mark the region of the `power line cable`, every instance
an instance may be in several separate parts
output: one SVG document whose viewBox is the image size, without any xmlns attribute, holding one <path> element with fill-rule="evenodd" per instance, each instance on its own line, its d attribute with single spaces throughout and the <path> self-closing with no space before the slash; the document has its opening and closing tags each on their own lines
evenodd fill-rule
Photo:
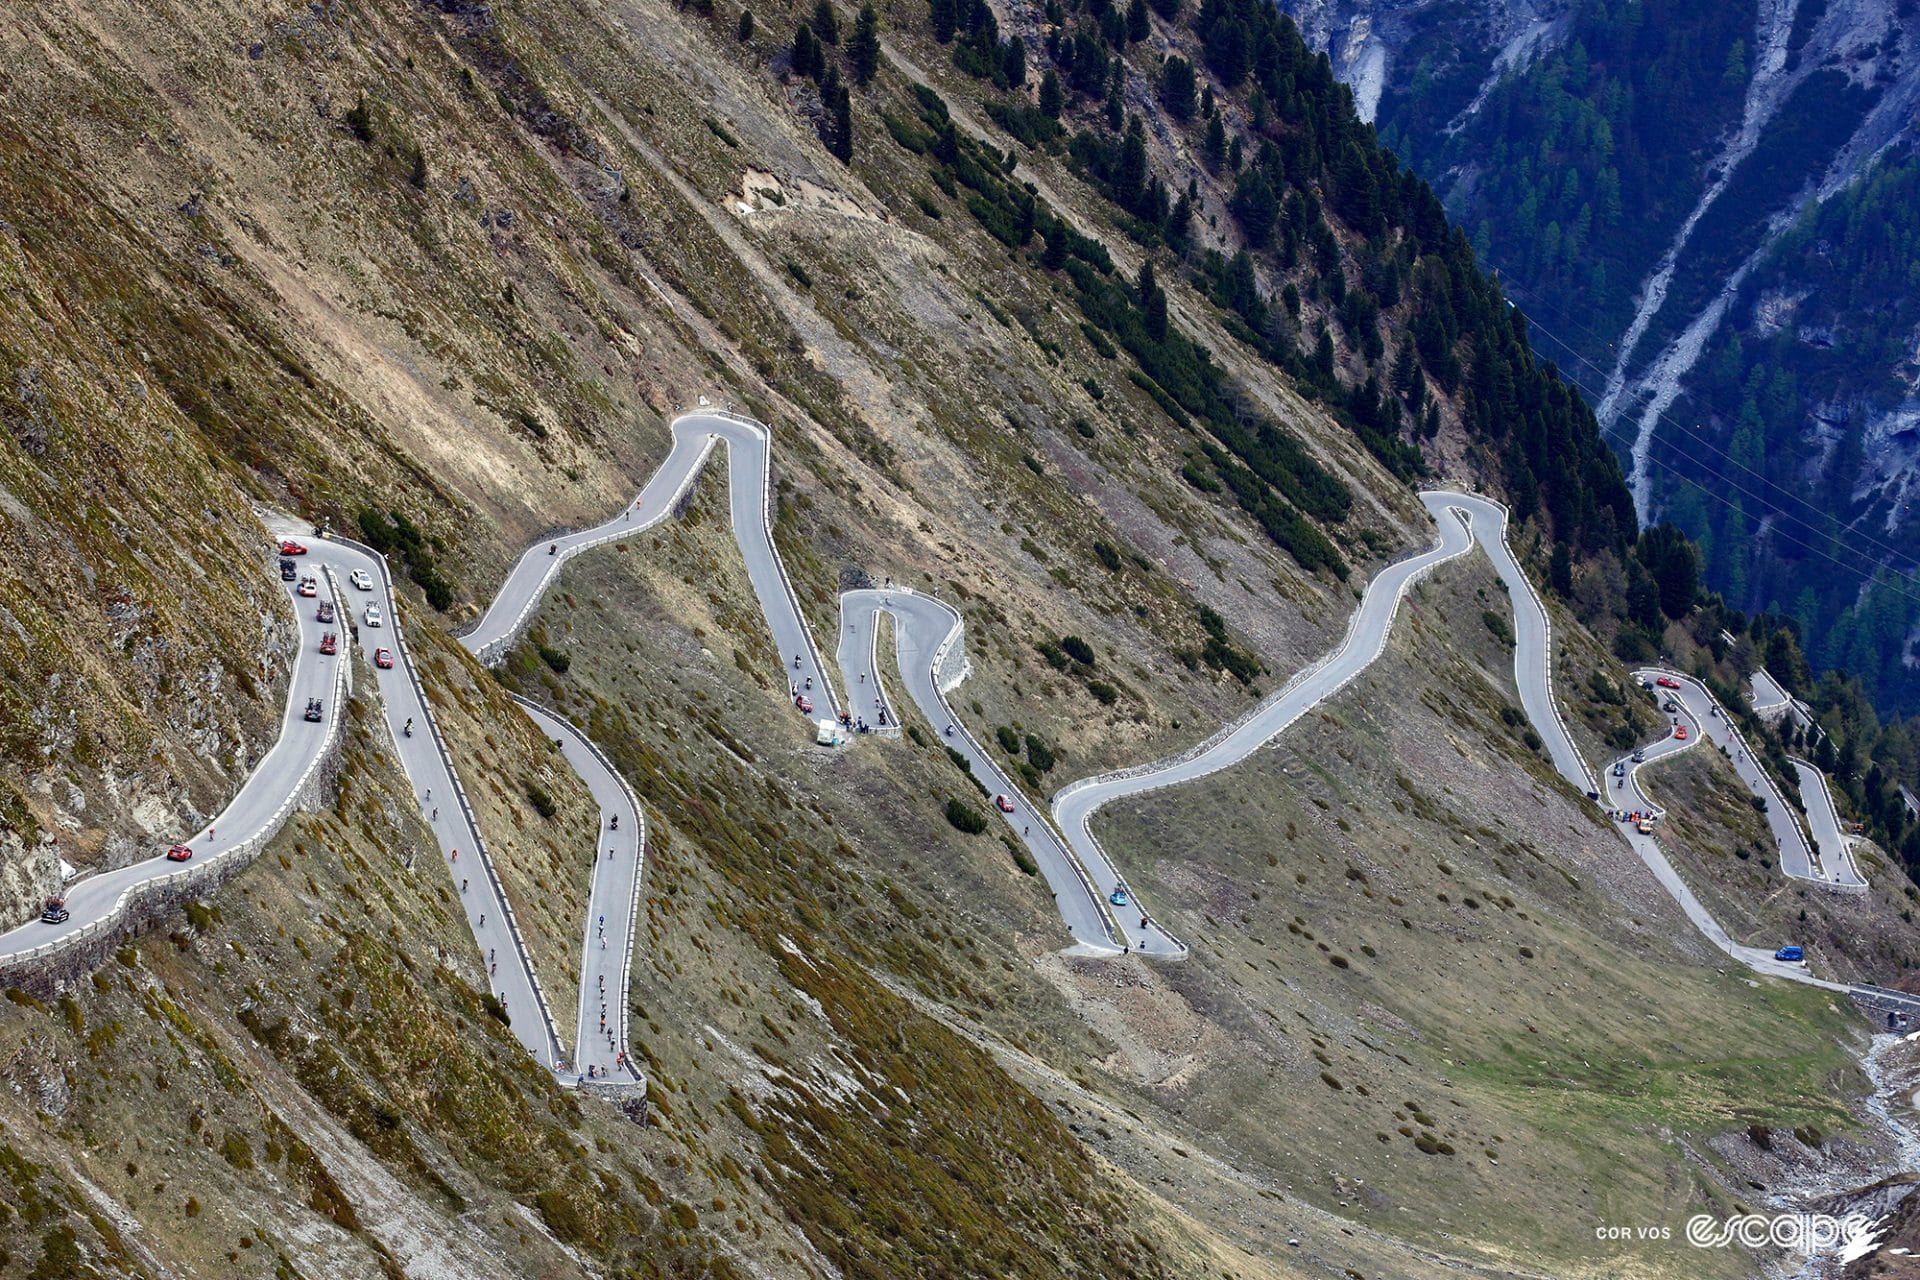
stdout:
<svg viewBox="0 0 1920 1280">
<path fill-rule="evenodd" d="M 1680 432 L 1687 432 L 1694 439 L 1727 461 L 1733 464 L 1760 482 L 1769 491 L 1777 491 L 1781 495 L 1819 516 L 1825 516 L 1829 513 L 1815 507 L 1809 500 L 1771 478 L 1762 472 L 1737 459 L 1716 441 L 1705 434 L 1705 429 L 1700 426 L 1687 424 L 1679 420 L 1665 411 L 1659 411 L 1659 418 Z M 1599 372 L 1599 366 L 1581 353 L 1579 349 L 1551 330 L 1544 324 L 1530 315 L 1526 319 L 1530 328 L 1536 328 L 1564 349 L 1578 361 L 1595 372 Z M 1862 532 L 1862 530 L 1849 530 L 1849 532 L 1854 533 L 1875 549 L 1896 560 L 1905 560 L 1908 556 L 1908 551 L 1899 547 L 1894 547 L 1889 543 L 1885 543 L 1870 533 Z M 1532 294 L 1541 305 L 1545 305 L 1563 319 L 1570 319 L 1563 310 L 1521 283 L 1517 288 L 1524 294 Z M 1571 320 L 1571 325 L 1598 342 L 1601 338 L 1594 329 L 1575 320 Z M 1587 393 L 1590 398 L 1594 393 L 1582 382 L 1574 377 L 1574 385 Z M 1610 432 L 1614 428 L 1601 428 L 1601 437 Z M 1647 391 L 1644 396 L 1650 399 L 1653 395 L 1653 391 Z M 1512 284 L 1507 280 L 1500 280 L 1505 284 Z M 1619 427 L 1619 417 L 1615 423 Z"/>
<path fill-rule="evenodd" d="M 1869 590 L 1877 588 L 1885 589 L 1919 607 L 1920 593 L 1910 592 L 1899 584 L 1910 579 L 1884 566 L 1863 567 L 1857 560 L 1849 562 L 1807 542 L 1791 532 L 1775 526 L 1770 535 L 1784 539 L 1797 547 L 1861 578 Z M 1735 506 L 1733 500 L 1683 473 L 1670 469 L 1675 477 L 1692 486 L 1703 495 L 1731 509 Z M 1891 579 L 1881 576 L 1883 569 L 1893 574 Z"/>
<path fill-rule="evenodd" d="M 1757 480 L 1764 488 L 1760 494 L 1735 486 L 1741 492 L 1782 518 L 1792 520 L 1816 536 L 1825 538 L 1844 551 L 1854 551 L 1838 535 L 1830 534 L 1790 511 L 1781 509 L 1781 504 L 1766 495 L 1772 491 L 1821 517 L 1827 515 L 1810 501 L 1736 458 L 1706 435 L 1703 428 L 1682 423 L 1663 410 L 1656 411 L 1658 418 Z M 1897 561 L 1910 558 L 1911 552 L 1894 546 L 1862 530 L 1850 528 L 1847 532 L 1868 546 Z M 1533 316 L 1527 315 L 1529 328 L 1538 330 L 1596 373 L 1600 372 L 1598 366 Z M 1673 465 L 1657 458 L 1650 448 L 1647 460 L 1673 474 L 1689 479 Z M 1731 478 L 1695 457 L 1695 462 L 1716 478 L 1732 483 Z M 1913 572 L 1893 568 L 1896 574 L 1920 585 L 1920 578 Z M 1591 392 L 1575 378 L 1576 384 L 1591 397 Z M 1603 439 L 1611 428 L 1602 428 Z"/>
<path fill-rule="evenodd" d="M 1801 549 L 1859 577 L 1868 588 L 1880 587 L 1916 604 L 1920 604 L 1920 595 L 1905 589 L 1901 583 L 1911 583 L 1920 587 L 1920 577 L 1892 566 L 1862 567 L 1851 548 L 1836 535 L 1821 529 L 1739 484 L 1732 477 L 1695 458 L 1695 462 L 1713 478 L 1760 505 L 1762 515 L 1771 514 L 1783 520 L 1790 520 L 1853 558 L 1843 559 L 1776 524 L 1771 533 Z M 1650 452 L 1647 461 L 1692 486 L 1702 494 L 1730 509 L 1735 509 L 1733 501 Z M 1770 489 L 1776 490 L 1818 513 L 1808 502 L 1732 458 L 1710 441 L 1701 438 L 1702 443 L 1756 477 Z M 1537 329 L 1598 373 L 1597 367 L 1563 339 L 1529 315 L 1529 329 Z M 1895 556 L 1904 558 L 1902 553 L 1868 535 L 1863 535 L 1867 541 Z M 1663 412 L 1660 418 L 1685 431 L 1684 426 Z M 1883 567 L 1894 576 L 1891 580 L 1878 574 Z"/>
</svg>

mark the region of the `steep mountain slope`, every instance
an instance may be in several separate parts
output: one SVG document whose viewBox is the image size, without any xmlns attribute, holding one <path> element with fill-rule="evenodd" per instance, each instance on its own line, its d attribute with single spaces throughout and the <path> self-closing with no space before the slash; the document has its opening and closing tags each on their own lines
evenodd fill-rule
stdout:
<svg viewBox="0 0 1920 1280">
<path fill-rule="evenodd" d="M 1626 490 L 1584 407 L 1544 365 L 1428 189 L 1375 149 L 1325 65 L 1263 4 L 1045 11 L 902 5 L 874 32 L 846 11 L 575 3 L 29 4 L 0 29 L 9 280 L 0 343 L 23 371 L 4 441 L 5 828 L 24 847 L 55 831 L 80 865 L 134 856 L 212 807 L 258 754 L 288 654 L 255 502 L 339 526 L 387 549 L 411 581 L 406 618 L 456 751 L 553 987 L 569 976 L 593 840 L 580 793 L 537 762 L 527 725 L 443 632 L 471 618 L 523 542 L 615 511 L 665 450 L 664 412 L 702 397 L 751 406 L 777 432 L 775 535 L 818 637 L 832 636 L 843 582 L 913 583 L 964 611 L 973 673 L 959 694 L 1036 800 L 1061 778 L 1189 746 L 1338 637 L 1360 580 L 1431 535 L 1409 483 L 1435 470 L 1509 494 L 1529 568 L 1569 594 L 1614 572 L 1650 584 L 1673 548 L 1635 542 Z M 1868 1158 L 1881 1139 L 1854 1117 L 1856 1022 L 1821 996 L 1732 979 L 1519 728 L 1497 586 L 1465 565 L 1420 589 L 1391 658 L 1266 759 L 1106 821 L 1197 954 L 1180 966 L 1064 957 L 1053 904 L 1008 847 L 943 816 L 974 789 L 925 725 L 899 741 L 817 751 L 788 701 L 708 473 L 679 521 L 572 563 L 498 679 L 586 724 L 649 810 L 646 916 L 630 1013 L 650 1082 L 643 1100 L 568 1092 L 528 1066 L 499 1020 L 449 878 L 411 854 L 430 845 L 362 680 L 332 795 L 231 884 L 84 977 L 34 972 L 0 1017 L 6 1267 L 158 1274 L 1291 1275 L 1742 1273 L 1749 1258 L 1594 1245 L 1593 1227 L 1743 1202 L 1735 1146 L 1777 1123 Z M 1578 1192 L 1626 1148 L 1635 1172 L 1596 1201 Z M 8 902 L 17 917 L 54 883 L 44 855 Z M 1564 606 L 1567 644 L 1620 675 Z"/>
<path fill-rule="evenodd" d="M 1637 505 L 1648 520 L 1671 518 L 1710 547 L 1706 581 L 1740 609 L 1791 613 L 1817 670 L 1842 667 L 1862 677 L 1885 714 L 1912 714 L 1910 647 L 1914 469 L 1901 378 L 1911 332 L 1882 302 L 1913 265 L 1907 246 L 1879 241 L 1861 214 L 1901 179 L 1919 84 L 1906 5 L 1804 3 L 1724 6 L 1579 4 L 1536 14 L 1505 5 L 1303 6 L 1302 19 L 1356 84 L 1377 97 L 1382 140 L 1433 181 L 1568 369 L 1598 403 L 1601 422 L 1630 463 Z M 1756 390 L 1738 346 L 1761 343 L 1807 383 Z M 1893 575 L 1893 587 L 1869 588 L 1876 569 Z M 1858 232 L 1862 245 L 1830 251 L 1842 236 Z M 1857 413 L 1858 445 L 1845 439 Z M 1854 356 L 1825 356 L 1835 342 Z"/>
<path fill-rule="evenodd" d="M 1742 490 L 1723 504 L 1704 501 L 1699 486 L 1713 479 L 1689 464 L 1696 433 L 1682 431 L 1660 448 L 1670 470 L 1689 479 L 1671 498 L 1673 517 L 1707 549 L 1708 576 L 1736 603 L 1767 606 L 1794 618 L 1813 669 L 1843 668 L 1859 676 L 1873 701 L 1892 714 L 1920 708 L 1920 588 L 1917 584 L 1915 464 L 1920 442 L 1914 409 L 1913 283 L 1920 261 L 1910 225 L 1919 162 L 1906 147 L 1888 153 L 1870 175 L 1804 215 L 1748 275 L 1726 325 L 1715 333 L 1674 412 L 1730 456 L 1704 455 L 1716 472 L 1736 464 Z M 1836 549 L 1855 547 L 1879 570 L 1871 587 L 1830 570 Z"/>
</svg>

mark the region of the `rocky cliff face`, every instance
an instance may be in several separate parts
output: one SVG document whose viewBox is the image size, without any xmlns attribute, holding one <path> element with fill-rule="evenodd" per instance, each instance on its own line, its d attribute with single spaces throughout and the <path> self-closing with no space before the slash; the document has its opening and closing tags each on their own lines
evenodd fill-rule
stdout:
<svg viewBox="0 0 1920 1280">
<path fill-rule="evenodd" d="M 1602 422 L 1628 462 L 1642 518 L 1675 520 L 1711 548 L 1709 582 L 1744 609 L 1785 608 L 1799 616 L 1817 667 L 1845 665 L 1864 677 L 1885 711 L 1912 712 L 1916 703 L 1904 630 L 1889 652 L 1860 653 L 1852 620 L 1876 608 L 1869 585 L 1875 567 L 1910 575 L 1920 528 L 1911 491 L 1919 483 L 1909 404 L 1897 390 L 1910 373 L 1913 331 L 1890 323 L 1881 299 L 1849 288 L 1842 297 L 1819 260 L 1792 261 L 1791 227 L 1823 206 L 1844 210 L 1873 178 L 1902 163 L 1920 90 L 1919 35 L 1901 3 L 1772 0 L 1718 10 L 1733 21 L 1719 31 L 1670 6 L 1318 3 L 1289 6 L 1374 117 L 1385 138 L 1435 183 L 1557 356 L 1599 406 Z M 1737 428 L 1744 392 L 1713 366 L 1740 342 L 1756 347 L 1781 323 L 1769 314 L 1788 293 L 1804 299 L 1817 279 L 1828 287 L 1794 323 L 1806 349 L 1832 350 L 1835 341 L 1888 349 L 1760 404 L 1767 449 L 1752 457 Z M 1722 86 L 1709 101 L 1635 116 L 1617 105 L 1671 100 L 1675 82 Z M 1916 263 L 1908 250 L 1869 269 L 1904 279 Z M 1851 594 L 1824 589 L 1837 561 Z M 1591 176 L 1618 174 L 1627 186 L 1590 187 Z M 1806 527 L 1833 508 L 1839 529 Z M 1793 605 L 1812 586 L 1818 609 Z"/>
<path fill-rule="evenodd" d="M 817 635 L 832 635 L 842 575 L 913 581 L 964 611 L 973 673 L 958 695 L 1040 801 L 1065 778 L 1187 747 L 1338 638 L 1361 580 L 1432 533 L 1410 489 L 1434 476 L 1510 491 L 1521 553 L 1544 582 L 1557 537 L 1623 576 L 1625 487 L 1425 189 L 1375 151 L 1322 69 L 1260 5 L 887 5 L 863 46 L 857 10 L 772 3 L 21 0 L 0 31 L 0 852 L 28 909 L 56 834 L 78 863 L 132 856 L 231 792 L 276 716 L 285 647 L 256 505 L 387 539 L 456 753 L 550 979 L 569 970 L 594 846 L 578 794 L 528 806 L 528 728 L 493 687 L 501 680 L 588 725 L 648 808 L 646 915 L 629 1014 L 651 1079 L 646 1099 L 583 1097 L 528 1069 L 503 1026 L 448 875 L 409 853 L 429 841 L 365 689 L 349 709 L 335 803 L 296 820 L 247 872 L 57 993 L 0 1003 L 0 1269 L 60 1274 L 795 1276 L 1431 1275 L 1436 1268 L 1699 1275 L 1697 1258 L 1594 1256 L 1590 1183 L 1608 1170 L 1612 1210 L 1638 1218 L 1740 1197 L 1690 1145 L 1734 1114 L 1830 1130 L 1846 1125 L 1849 1019 L 1823 996 L 1728 983 L 1581 800 L 1557 787 L 1521 729 L 1499 586 L 1479 560 L 1459 562 L 1410 595 L 1388 659 L 1243 772 L 1112 815 L 1112 837 L 1197 946 L 1178 967 L 1066 958 L 1048 892 L 1001 843 L 942 816 L 974 787 L 929 734 L 827 755 L 796 729 L 711 476 L 677 523 L 575 562 L 497 677 L 447 642 L 530 536 L 614 510 L 664 452 L 666 414 L 703 396 L 749 408 L 775 429 L 776 535 Z M 1785 884 L 1707 814 L 1691 855 L 1784 914 Z M 1624 677 L 1555 595 L 1569 687 L 1612 692 Z M 1892 874 L 1831 944 L 1879 958 L 1901 910 Z M 1643 731 L 1616 692 L 1582 712 L 1613 734 Z M 1093 660 L 1055 665 L 1069 635 Z"/>
<path fill-rule="evenodd" d="M 1301 0 L 1280 5 L 1298 21 L 1303 34 L 1317 47 L 1327 51 L 1340 77 L 1353 88 L 1357 108 L 1364 118 L 1386 125 L 1378 112 L 1388 87 L 1410 88 L 1416 79 L 1455 81 L 1468 95 L 1455 116 L 1430 122 L 1430 128 L 1456 128 L 1469 119 L 1500 76 L 1525 66 L 1532 53 L 1551 44 L 1573 4 L 1568 0 L 1482 0 L 1464 5 L 1440 0 Z"/>
</svg>

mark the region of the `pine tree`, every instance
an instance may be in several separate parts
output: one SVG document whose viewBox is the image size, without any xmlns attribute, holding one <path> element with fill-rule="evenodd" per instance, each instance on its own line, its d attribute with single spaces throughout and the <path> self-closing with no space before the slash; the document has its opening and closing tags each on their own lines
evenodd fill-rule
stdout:
<svg viewBox="0 0 1920 1280">
<path fill-rule="evenodd" d="M 1327 327 L 1323 324 L 1315 326 L 1318 331 L 1312 361 L 1312 370 L 1315 375 L 1324 385 L 1331 386 L 1335 383 L 1335 353 L 1330 333 Z"/>
<path fill-rule="evenodd" d="M 1248 69 L 1248 37 L 1245 25 L 1238 18 L 1226 17 L 1213 22 L 1206 35 L 1206 56 L 1208 64 L 1219 78 L 1224 87 L 1230 89 L 1237 87 L 1245 77 Z"/>
<path fill-rule="evenodd" d="M 1067 228 L 1060 224 L 1055 224 L 1045 232 L 1045 246 L 1041 259 L 1042 266 L 1049 270 L 1059 270 L 1066 265 L 1069 255 L 1069 239 Z"/>
<path fill-rule="evenodd" d="M 869 2 L 863 5 L 858 16 L 855 29 L 847 50 L 848 63 L 851 76 L 856 84 L 864 86 L 872 80 L 879 66 L 880 50 L 877 13 Z"/>
<path fill-rule="evenodd" d="M 1108 127 L 1116 132 L 1120 130 L 1125 121 L 1124 100 L 1123 92 L 1125 73 L 1124 64 L 1116 60 L 1114 64 L 1112 77 L 1109 83 L 1105 104 L 1105 115 Z"/>
<path fill-rule="evenodd" d="M 1001 49 L 1000 69 L 1007 86 L 1011 88 L 1019 88 L 1026 83 L 1026 62 L 1024 40 L 1016 35 L 1004 43 Z"/>
<path fill-rule="evenodd" d="M 1203 156 L 1206 167 L 1210 173 L 1217 174 L 1225 162 L 1227 149 L 1227 140 L 1220 116 L 1216 113 L 1209 117 L 1203 148 Z"/>
<path fill-rule="evenodd" d="M 1190 193 L 1183 193 L 1175 205 L 1167 220 L 1165 233 L 1169 242 L 1177 247 L 1184 243 L 1191 234 L 1194 196 Z"/>
<path fill-rule="evenodd" d="M 844 84 L 838 86 L 831 105 L 832 136 L 828 141 L 829 150 L 844 164 L 850 164 L 853 156 L 853 131 L 849 91 Z"/>
<path fill-rule="evenodd" d="M 1417 359 L 1410 334 L 1403 332 L 1397 345 L 1390 373 L 1390 385 L 1397 395 L 1404 397 L 1410 393 L 1418 373 Z"/>
<path fill-rule="evenodd" d="M 1147 7 L 1144 0 L 1131 0 L 1126 17 L 1126 38 L 1129 43 L 1137 43 L 1146 39 L 1151 30 Z"/>
<path fill-rule="evenodd" d="M 1168 112 L 1176 121 L 1185 122 L 1191 118 L 1195 107 L 1195 77 L 1192 65 L 1184 58 L 1177 55 L 1168 58 L 1162 70 L 1160 88 L 1160 97 Z"/>
<path fill-rule="evenodd" d="M 1057 120 L 1063 112 L 1065 99 L 1058 75 L 1051 67 L 1045 73 L 1039 91 L 1039 107 L 1043 114 L 1052 119 Z"/>
<path fill-rule="evenodd" d="M 1549 581 L 1554 591 L 1564 597 L 1570 597 L 1572 590 L 1572 564 L 1569 546 L 1565 541 L 1556 541 L 1550 561 L 1549 572 Z"/>
<path fill-rule="evenodd" d="M 940 43 L 945 44 L 951 42 L 957 30 L 959 13 L 957 0 L 930 0 L 930 19 L 933 37 Z"/>
<path fill-rule="evenodd" d="M 811 26 L 803 21 L 797 29 L 792 49 L 791 61 L 795 72 L 810 79 L 819 80 L 824 59 L 824 53 Z"/>
<path fill-rule="evenodd" d="M 827 45 L 837 45 L 839 41 L 839 32 L 836 15 L 830 0 L 817 0 L 813 16 L 813 25 L 820 41 Z"/>
<path fill-rule="evenodd" d="M 1151 259 L 1143 263 L 1138 282 L 1138 290 L 1144 325 L 1149 337 L 1157 343 L 1166 341 L 1169 331 L 1169 321 L 1166 297 L 1164 291 L 1157 283 Z"/>
<path fill-rule="evenodd" d="M 740 16 L 736 32 L 738 40 L 743 43 L 750 41 L 754 33 L 755 21 L 753 13 L 749 10 L 743 10 Z"/>
<path fill-rule="evenodd" d="M 371 142 L 373 135 L 373 128 L 370 107 L 364 91 L 359 97 L 355 106 L 347 111 L 344 121 L 357 140 L 363 143 Z"/>
<path fill-rule="evenodd" d="M 1250 246 L 1257 249 L 1268 244 L 1278 213 L 1279 203 L 1271 183 L 1260 168 L 1248 168 L 1237 180 L 1230 202 L 1230 209 L 1241 225 Z"/>
</svg>

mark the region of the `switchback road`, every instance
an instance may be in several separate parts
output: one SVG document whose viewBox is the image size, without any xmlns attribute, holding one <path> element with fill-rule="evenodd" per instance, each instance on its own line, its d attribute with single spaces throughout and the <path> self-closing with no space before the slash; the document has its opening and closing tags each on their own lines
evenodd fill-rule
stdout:
<svg viewBox="0 0 1920 1280">
<path fill-rule="evenodd" d="M 915 708 L 993 797 L 1004 797 L 1012 812 L 994 809 L 1040 865 L 1075 948 L 1092 954 L 1184 955 L 1188 949 L 1140 899 L 1091 832 L 1092 814 L 1113 800 L 1191 781 L 1238 763 L 1351 682 L 1382 653 L 1401 598 L 1421 574 L 1480 545 L 1506 587 L 1514 607 L 1515 677 L 1522 704 L 1558 773 L 1576 790 L 1608 807 L 1653 807 L 1630 772 L 1620 783 L 1635 805 L 1603 792 L 1573 741 L 1553 692 L 1550 616 L 1506 542 L 1507 513 L 1500 504 L 1468 493 L 1432 492 L 1421 495 L 1439 530 L 1432 548 L 1387 567 L 1367 586 L 1340 645 L 1301 671 L 1247 715 L 1176 758 L 1071 784 L 1053 797 L 1051 818 L 1034 807 L 953 713 L 944 696 L 967 675 L 962 617 L 945 603 L 902 588 L 865 589 L 844 594 L 836 657 L 847 700 L 837 697 L 772 539 L 770 434 L 758 423 L 715 410 L 675 419 L 672 450 L 631 505 L 595 528 L 553 537 L 525 552 L 463 644 L 484 662 L 497 662 L 524 630 L 561 565 L 585 550 L 640 533 L 675 515 L 714 447 L 726 446 L 732 527 L 795 702 L 810 698 L 815 709 L 794 712 L 811 731 L 815 719 L 897 726 L 877 665 L 879 618 L 891 618 L 899 673 Z M 194 840 L 208 856 L 241 856 L 276 831 L 326 751 L 347 677 L 345 640 L 357 630 L 362 646 L 391 648 L 392 668 L 374 668 L 395 748 L 460 894 L 480 957 L 475 977 L 501 1001 L 528 1052 L 561 1075 L 637 1079 L 626 1049 L 625 1010 L 644 856 L 644 818 L 630 789 L 586 735 L 530 703 L 525 708 L 585 782 L 599 807 L 575 1017 L 576 1054 L 568 1054 L 402 638 L 384 559 L 344 539 L 315 539 L 302 571 L 317 574 L 329 599 L 358 570 L 369 584 L 339 597 L 341 655 L 318 655 L 320 625 L 299 597 L 300 638 L 281 735 L 223 814 Z M 69 922 L 27 926 L 0 936 L 0 962 L 101 929 L 132 893 L 181 869 L 158 858 L 81 881 L 68 896 Z M 1840 991 L 1761 949 L 1737 945 L 1687 889 L 1652 838 L 1623 826 L 1623 835 L 1700 931 L 1718 948 L 1757 971 Z M 1682 684 L 1677 715 L 1696 728 L 1714 717 L 1706 690 Z M 1798 829 L 1780 803 L 1783 867 Z M 323 699 L 322 725 L 299 718 L 310 696 Z M 1671 738 L 1647 750 L 1650 761 L 1687 745 Z"/>
</svg>

